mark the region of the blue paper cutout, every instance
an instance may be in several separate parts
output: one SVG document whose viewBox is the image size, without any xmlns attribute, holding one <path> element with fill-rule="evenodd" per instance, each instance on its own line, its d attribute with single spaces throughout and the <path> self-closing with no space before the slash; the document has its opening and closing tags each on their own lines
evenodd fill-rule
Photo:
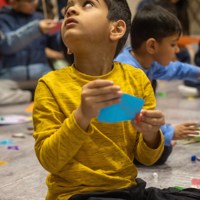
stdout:
<svg viewBox="0 0 200 200">
<path fill-rule="evenodd" d="M 131 120 L 135 119 L 136 115 L 140 112 L 144 104 L 144 100 L 140 98 L 127 94 L 123 94 L 121 97 L 121 101 L 117 104 L 112 105 L 101 109 L 100 113 L 97 118 L 100 122 L 114 123 L 124 121 Z"/>
<path fill-rule="evenodd" d="M 2 139 L 4 140 L 0 140 L 0 145 L 8 145 L 13 144 L 13 141 L 9 139 Z"/>
</svg>

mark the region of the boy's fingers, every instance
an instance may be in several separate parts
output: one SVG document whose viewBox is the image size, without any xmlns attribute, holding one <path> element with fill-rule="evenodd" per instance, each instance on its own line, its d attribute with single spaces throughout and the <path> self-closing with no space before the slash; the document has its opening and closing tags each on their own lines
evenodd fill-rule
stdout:
<svg viewBox="0 0 200 200">
<path fill-rule="evenodd" d="M 95 80 L 91 82 L 88 84 L 88 88 L 92 89 L 95 88 L 101 87 L 110 86 L 114 84 L 113 81 L 107 80 L 106 80 L 99 79 Z"/>
<path fill-rule="evenodd" d="M 156 117 L 154 116 L 153 118 L 149 117 L 145 117 L 143 116 L 141 120 L 143 121 L 141 122 L 144 122 L 148 124 L 150 124 L 154 126 L 159 126 L 164 124 L 165 122 L 164 117 Z"/>
<path fill-rule="evenodd" d="M 147 110 L 149 111 L 145 110 L 142 110 L 141 112 L 144 117 L 146 117 L 153 118 L 151 117 L 157 118 L 164 117 L 163 113 L 161 111 L 157 110 Z"/>
</svg>

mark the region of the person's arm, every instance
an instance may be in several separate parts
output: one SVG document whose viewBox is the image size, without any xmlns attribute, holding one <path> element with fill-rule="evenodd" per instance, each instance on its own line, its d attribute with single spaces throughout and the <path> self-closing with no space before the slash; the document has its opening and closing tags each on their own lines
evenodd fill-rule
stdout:
<svg viewBox="0 0 200 200">
<path fill-rule="evenodd" d="M 194 122 L 186 122 L 179 124 L 175 126 L 173 137 L 174 140 L 187 139 L 192 137 L 189 135 L 198 135 L 198 134 L 200 130 L 200 126 L 199 128 L 200 123 Z"/>
<path fill-rule="evenodd" d="M 15 53 L 23 49 L 32 42 L 38 38 L 42 37 L 44 34 L 48 35 L 51 30 L 56 26 L 56 22 L 53 20 L 47 19 L 43 19 L 41 20 L 35 20 L 25 25 L 14 31 L 10 31 L 8 26 L 4 23 L 0 21 L 0 54 L 5 55 L 7 55 Z M 49 40 L 51 40 L 52 45 L 56 51 L 61 49 L 60 34 L 58 34 L 54 36 L 49 36 Z"/>
<path fill-rule="evenodd" d="M 174 132 L 174 127 L 172 125 L 168 124 L 163 124 L 165 125 L 161 126 L 161 129 L 164 136 L 165 144 L 166 146 L 170 146 L 171 144 L 172 138 L 173 140 Z"/>
<path fill-rule="evenodd" d="M 152 70 L 154 70 L 154 75 L 153 79 L 164 80 L 187 80 L 196 81 L 200 80 L 200 67 L 195 66 L 190 64 L 184 63 L 177 61 L 173 62 L 170 62 L 168 66 L 163 66 L 158 63 L 157 62 L 153 63 Z"/>
<path fill-rule="evenodd" d="M 144 73 L 144 76 L 142 81 L 144 84 L 144 94 L 143 98 L 145 101 L 144 107 L 143 108 L 141 121 L 139 123 L 135 120 L 134 119 L 133 124 L 136 128 L 138 132 L 137 139 L 138 140 L 137 145 L 135 149 L 135 158 L 141 163 L 145 165 L 151 165 L 157 161 L 162 153 L 164 148 L 164 138 L 162 133 L 160 130 L 161 125 L 164 123 L 164 118 L 163 114 L 159 111 L 158 110 L 154 110 L 156 105 L 156 102 L 153 90 L 149 80 L 147 78 Z"/>
<path fill-rule="evenodd" d="M 87 130 L 90 124 L 91 119 L 97 117 L 100 112 L 101 109 L 112 105 L 120 102 L 120 98 L 123 94 L 119 86 L 114 85 L 114 82 L 109 80 L 98 79 L 88 83 L 83 86 L 81 94 L 81 102 L 79 107 L 74 111 L 74 115 L 76 120 L 79 125 L 83 130 Z"/>
<path fill-rule="evenodd" d="M 64 115 L 48 87 L 44 81 L 40 80 L 37 86 L 35 93 L 34 101 L 33 120 L 34 125 L 35 151 L 38 158 L 42 166 L 48 171 L 52 173 L 55 173 L 61 170 L 70 161 L 93 132 L 92 126 L 88 128 L 87 132 L 82 129 L 77 123 L 74 117 L 74 113 L 72 113 L 68 116 Z"/>
<path fill-rule="evenodd" d="M 119 98 L 122 94 L 119 87 L 114 85 L 112 81 L 98 79 L 90 82 L 82 87 L 81 100 L 80 106 L 74 109 L 70 107 L 71 103 L 64 99 L 66 105 L 64 113 L 63 108 L 58 105 L 56 97 L 52 95 L 52 91 L 49 89 L 44 76 L 39 82 L 36 88 L 34 99 L 33 121 L 34 125 L 35 150 L 38 158 L 42 166 L 47 170 L 53 173 L 60 171 L 67 164 L 71 161 L 82 146 L 89 138 L 94 131 L 95 130 L 90 123 L 91 119 L 97 116 L 101 108 L 119 102 Z M 70 112 L 66 117 L 66 114 L 67 112 Z"/>
<path fill-rule="evenodd" d="M 42 32 L 40 30 L 39 25 L 39 21 L 37 20 L 35 20 L 23 26 L 15 31 L 6 31 L 8 32 L 2 31 L 0 33 L 0 54 L 5 55 L 7 55 L 15 53 L 18 51 L 19 51 L 25 47 L 29 44 L 34 40 L 42 36 Z M 0 30 L 4 30 L 5 28 L 1 27 L 4 25 L 2 23 L 0 26 Z"/>
<path fill-rule="evenodd" d="M 64 53 L 59 51 L 55 51 L 55 50 L 49 48 L 45 48 L 45 52 L 47 56 L 47 58 L 52 59 L 56 59 L 54 60 L 60 59 L 64 59 Z"/>
</svg>

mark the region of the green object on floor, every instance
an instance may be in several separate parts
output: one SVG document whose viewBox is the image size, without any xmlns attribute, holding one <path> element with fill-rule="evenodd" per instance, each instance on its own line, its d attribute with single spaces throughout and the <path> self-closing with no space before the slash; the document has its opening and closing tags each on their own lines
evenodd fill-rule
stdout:
<svg viewBox="0 0 200 200">
<path fill-rule="evenodd" d="M 178 190 L 181 190 L 186 189 L 182 186 L 176 186 L 174 187 Z"/>
<path fill-rule="evenodd" d="M 167 97 L 167 93 L 163 92 L 157 92 L 156 95 L 160 97 Z"/>
<path fill-rule="evenodd" d="M 200 136 L 195 136 L 195 138 L 194 138 L 196 142 L 200 142 Z"/>
</svg>

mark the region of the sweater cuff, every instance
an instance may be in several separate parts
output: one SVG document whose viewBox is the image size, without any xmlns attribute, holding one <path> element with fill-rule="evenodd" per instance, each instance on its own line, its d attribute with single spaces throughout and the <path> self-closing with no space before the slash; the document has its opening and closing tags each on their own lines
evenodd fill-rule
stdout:
<svg viewBox="0 0 200 200">
<path fill-rule="evenodd" d="M 159 131 L 160 137 L 160 142 L 157 148 L 155 149 L 150 148 L 144 141 L 143 138 L 142 134 L 140 135 L 141 139 L 140 137 L 141 144 L 140 147 L 141 149 L 141 153 L 142 151 L 144 155 L 148 155 L 149 160 L 150 159 L 148 164 L 150 165 L 154 163 L 154 162 L 158 160 L 158 159 L 161 155 L 163 151 L 164 147 L 164 137 L 162 132 L 161 130 Z"/>
<path fill-rule="evenodd" d="M 74 116 L 74 111 L 70 117 L 69 115 L 69 117 L 66 121 L 65 119 L 65 123 L 68 123 L 66 124 L 65 124 L 71 131 L 73 133 L 78 137 L 80 137 L 80 139 L 84 139 L 88 137 L 85 136 L 89 136 L 93 134 L 94 132 L 94 130 L 90 124 L 89 127 L 87 131 L 87 132 L 82 129 L 78 124 Z"/>
</svg>

